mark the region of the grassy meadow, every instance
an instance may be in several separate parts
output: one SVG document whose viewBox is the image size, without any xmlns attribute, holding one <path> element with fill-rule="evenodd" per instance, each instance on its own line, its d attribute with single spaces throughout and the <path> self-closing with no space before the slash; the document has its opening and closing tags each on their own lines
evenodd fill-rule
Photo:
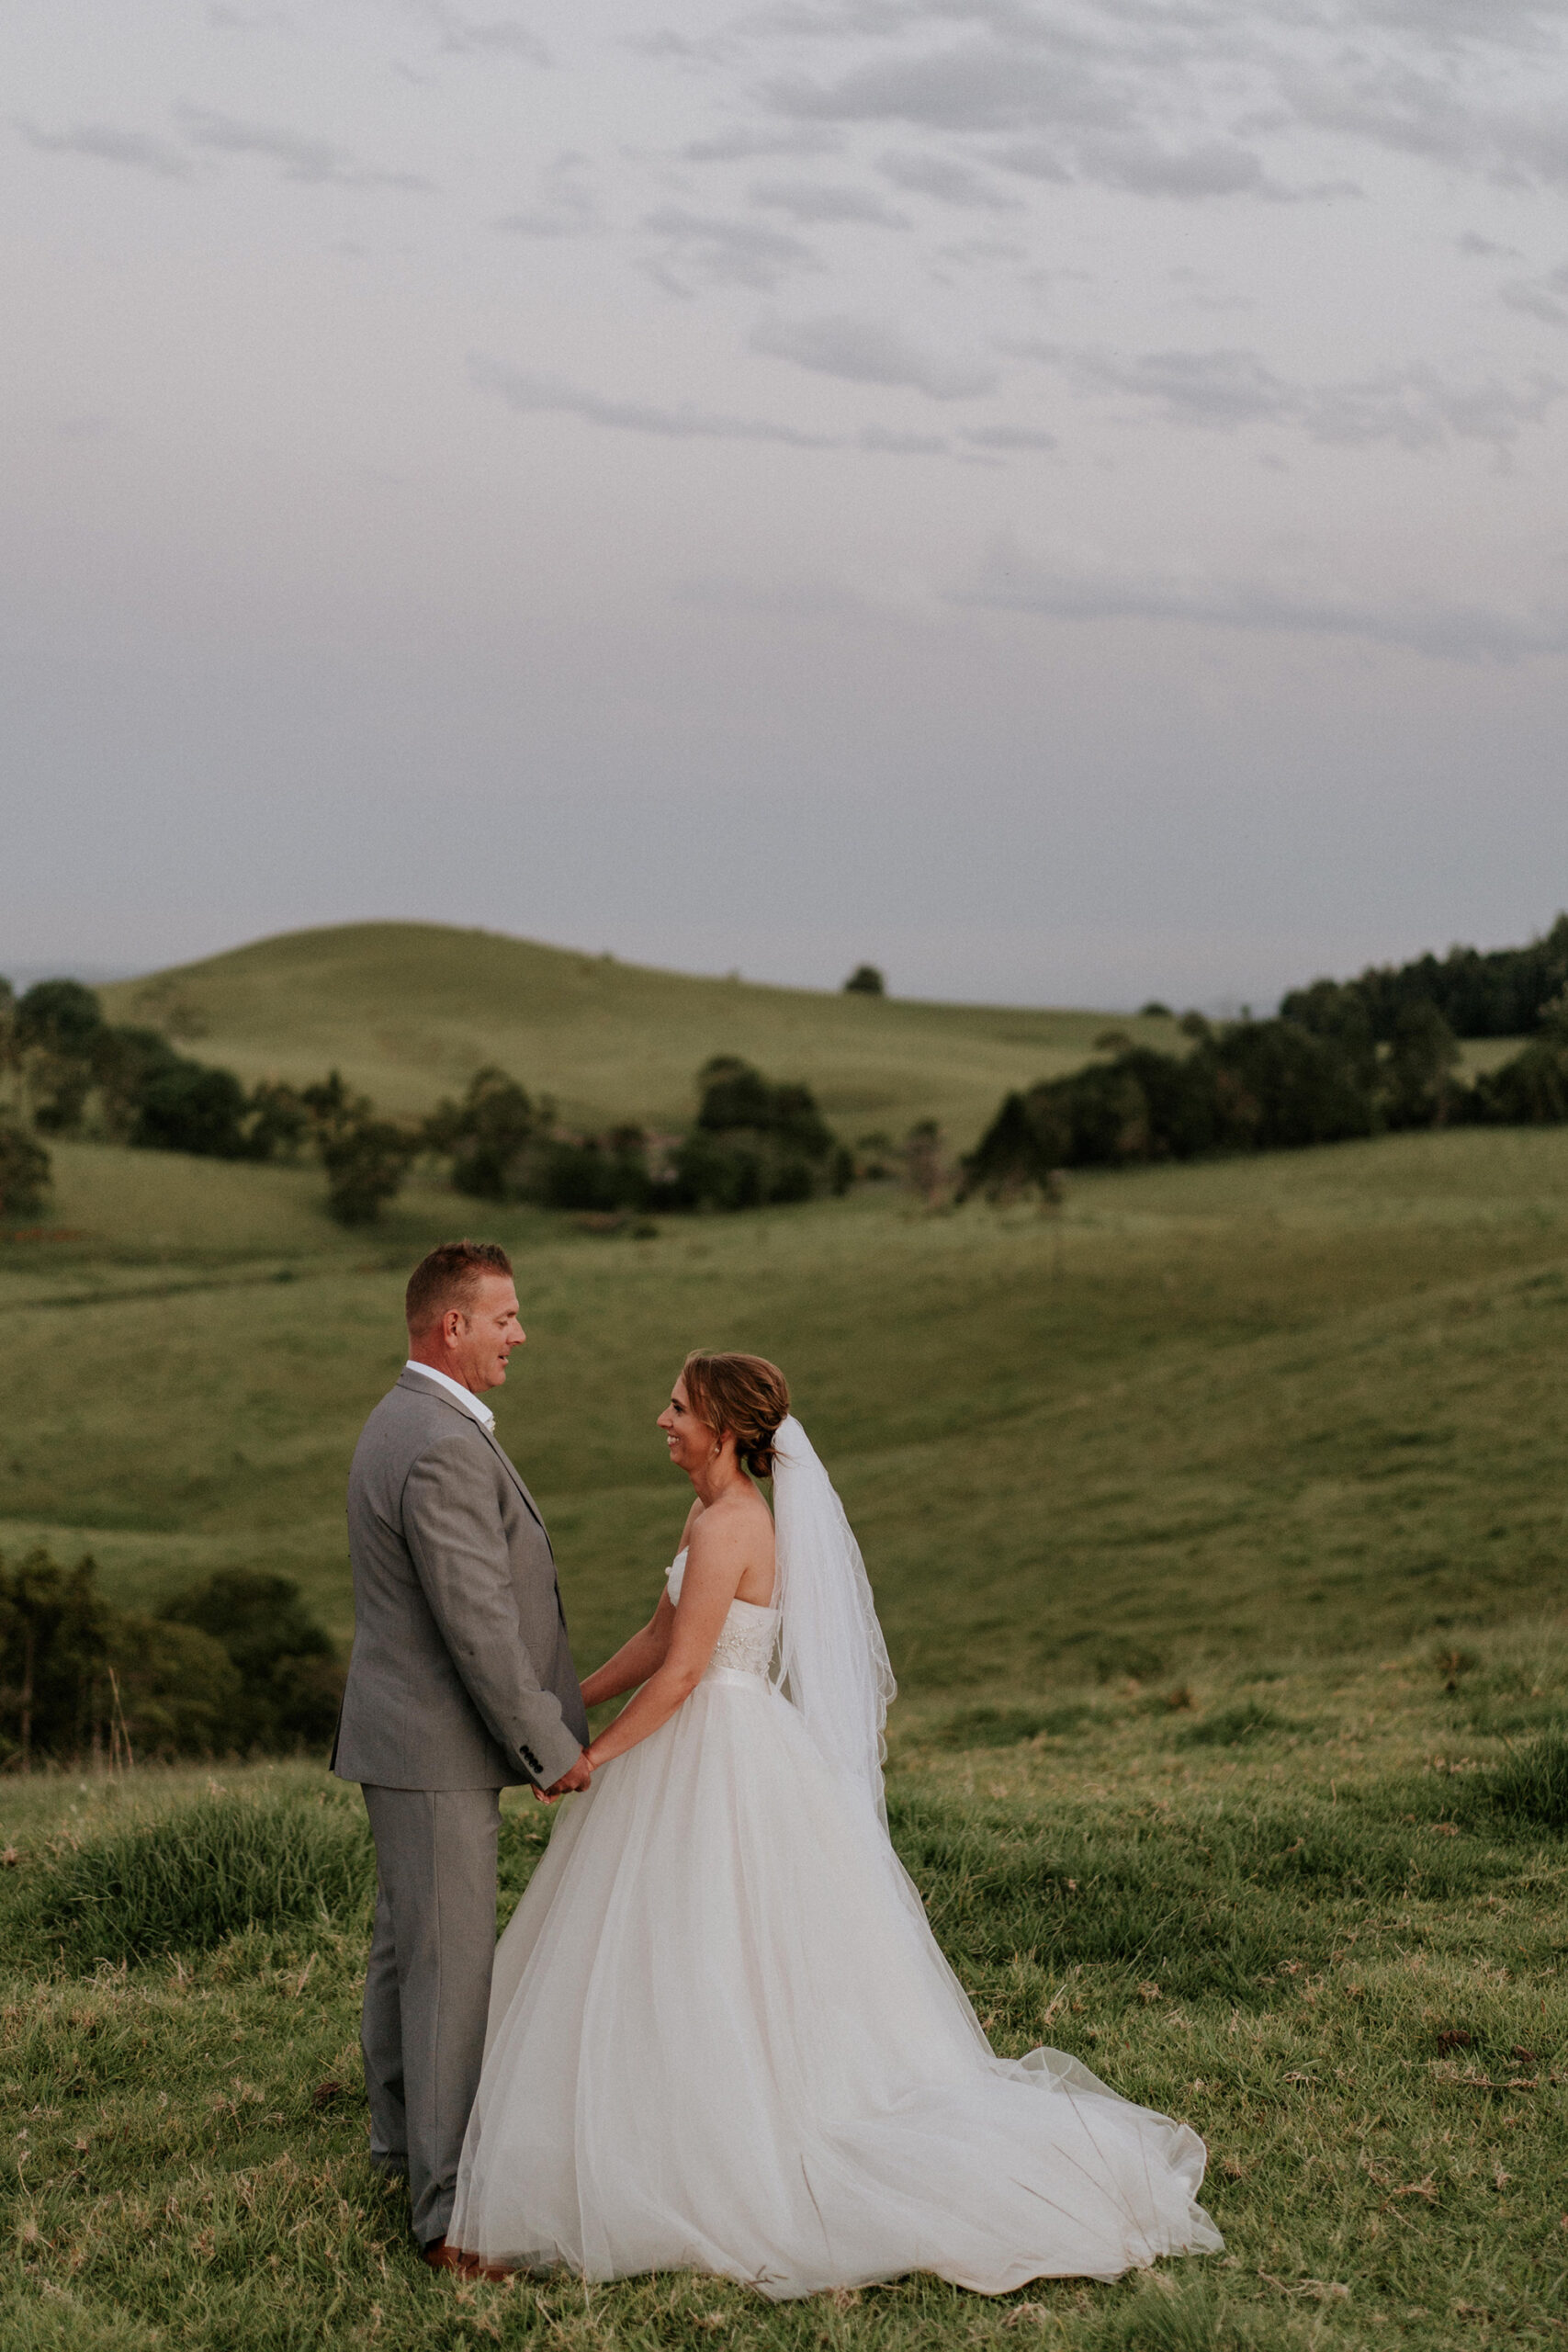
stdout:
<svg viewBox="0 0 1568 2352">
<path fill-rule="evenodd" d="M 1204 2133 L 1225 2253 L 1111 2289 L 1046 2284 L 993 2304 L 925 2280 L 781 2309 L 705 2279 L 457 2288 L 416 2269 L 401 2208 L 366 2164 L 355 2016 L 369 1879 L 357 1800 L 308 1763 L 0 1782 L 0 2093 L 6 2109 L 5 2343 L 28 2347 L 351 2344 L 883 2347 L 1035 2343 L 1086 2352 L 1224 2352 L 1558 2343 L 1568 2330 L 1568 1989 L 1562 1974 L 1568 1711 L 1568 1441 L 1560 1403 L 1568 1332 L 1568 1132 L 1427 1134 L 1259 1159 L 1081 1178 L 1058 1211 L 983 1205 L 929 1215 L 892 1190 L 733 1219 L 670 1220 L 647 1239 L 412 1190 L 367 1238 L 327 1223 L 317 1173 L 62 1146 L 51 1226 L 0 1243 L 0 1550 L 93 1551 L 115 1598 L 149 1600 L 226 1564 L 283 1569 L 340 1635 L 350 1619 L 342 1483 L 356 1429 L 401 1362 L 400 1283 L 429 1240 L 467 1227 L 513 1248 L 530 1342 L 492 1403 L 549 1519 L 581 1665 L 592 1665 L 651 1602 L 684 1509 L 651 1423 L 687 1345 L 749 1345 L 780 1360 L 860 1532 L 902 1684 L 889 1767 L 896 1833 L 943 1942 L 1004 2051 L 1047 2039 Z M 549 1820 L 519 1798 L 506 1815 L 508 1899 L 536 1860 Z"/>
<path fill-rule="evenodd" d="M 164 1025 L 188 1053 L 232 1068 L 249 1083 L 270 1075 L 307 1082 L 333 1066 L 388 1111 L 423 1114 L 441 1093 L 459 1093 L 477 1068 L 498 1063 L 531 1091 L 554 1096 L 567 1123 L 592 1129 L 631 1121 L 669 1132 L 684 1125 L 695 1108 L 694 1072 L 715 1054 L 740 1054 L 775 1079 L 808 1081 L 829 1121 L 850 1139 L 880 1129 L 900 1136 L 914 1119 L 934 1117 L 967 1149 L 1007 1090 L 1077 1068 L 1110 1024 L 1153 1045 L 1179 1043 L 1172 1023 L 1075 1011 L 1035 1011 L 935 1003 L 775 987 L 649 968 L 479 931 L 388 922 L 288 933 L 101 992 L 110 1020 Z"/>
</svg>

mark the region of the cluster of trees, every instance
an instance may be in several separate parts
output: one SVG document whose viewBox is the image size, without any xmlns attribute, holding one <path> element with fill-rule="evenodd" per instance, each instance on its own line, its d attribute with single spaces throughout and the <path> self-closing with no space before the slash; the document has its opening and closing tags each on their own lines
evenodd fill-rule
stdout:
<svg viewBox="0 0 1568 2352">
<path fill-rule="evenodd" d="M 1546 1008 L 1568 989 L 1568 913 L 1561 913 L 1546 933 L 1522 947 L 1485 952 L 1457 944 L 1441 959 L 1429 954 L 1398 967 L 1368 967 L 1358 978 L 1342 983 L 1323 979 L 1286 995 L 1280 1007 L 1281 1015 L 1319 1030 L 1325 1020 L 1342 1020 L 1349 1004 L 1364 1016 L 1372 1038 L 1381 1045 L 1393 1042 L 1402 1018 L 1416 1006 L 1433 1007 L 1457 1038 L 1523 1035 L 1532 1032 Z"/>
<path fill-rule="evenodd" d="M 552 1104 L 533 1098 L 509 1075 L 494 1067 L 477 1072 L 461 1101 L 445 1101 L 423 1124 L 424 1147 L 448 1158 L 455 1189 L 491 1201 L 532 1201 L 555 1208 L 595 1213 L 725 1210 L 799 1200 L 848 1186 L 854 1162 L 832 1135 L 807 1087 L 773 1082 L 744 1060 L 724 1056 L 711 1060 L 698 1075 L 699 1106 L 694 1125 L 680 1137 L 657 1137 L 634 1125 L 617 1126 L 600 1137 L 575 1137 L 557 1133 Z"/>
<path fill-rule="evenodd" d="M 329 1208 L 345 1225 L 368 1223 L 396 1189 L 423 1142 L 418 1131 L 379 1118 L 369 1098 L 351 1092 L 337 1073 L 302 1090 L 267 1080 L 248 1090 L 232 1071 L 184 1055 L 159 1028 L 110 1023 L 95 990 L 73 979 L 38 982 L 19 997 L 0 979 L 0 1073 L 11 1076 L 22 1116 L 0 1111 L 0 1215 L 10 1220 L 37 1214 L 48 1191 L 51 1164 L 41 1138 L 88 1134 L 115 1143 L 228 1159 L 292 1159 L 312 1148 L 327 1172 Z"/>
<path fill-rule="evenodd" d="M 333 1736 L 344 1676 L 333 1642 L 302 1604 L 296 1584 L 286 1578 L 238 1570 L 222 1571 L 171 1599 L 156 1615 L 117 1610 L 104 1597 L 91 1558 L 66 1571 L 39 1548 L 10 1567 L 0 1558 L 0 1768 L 26 1770 L 38 1764 L 321 1748 Z"/>
<path fill-rule="evenodd" d="M 1185 1054 L 1139 1046 L 1113 1033 L 1099 1041 L 1108 1056 L 1063 1079 L 1009 1094 L 964 1166 L 964 1189 L 998 1194 L 1031 1184 L 1045 1185 L 1055 1170 L 1323 1144 L 1392 1130 L 1463 1124 L 1533 1125 L 1568 1120 L 1568 993 L 1543 1006 L 1534 1037 L 1505 1065 L 1466 1082 L 1458 1073 L 1459 1048 L 1453 1033 L 1434 1003 L 1414 997 L 1400 1007 L 1386 1041 L 1376 1037 L 1361 996 L 1325 982 L 1298 997 L 1295 1015 L 1214 1026 L 1194 1012 L 1179 1024 L 1192 1042 Z"/>
</svg>

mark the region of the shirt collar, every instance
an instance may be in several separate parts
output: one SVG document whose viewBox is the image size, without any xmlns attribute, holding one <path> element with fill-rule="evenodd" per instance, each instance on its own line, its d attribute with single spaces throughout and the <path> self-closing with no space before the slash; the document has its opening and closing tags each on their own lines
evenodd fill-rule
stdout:
<svg viewBox="0 0 1568 2352">
<path fill-rule="evenodd" d="M 440 1371 L 427 1364 L 409 1358 L 404 1368 L 435 1383 L 488 1431 L 494 1432 L 495 1417 L 475 1394 Z"/>
</svg>

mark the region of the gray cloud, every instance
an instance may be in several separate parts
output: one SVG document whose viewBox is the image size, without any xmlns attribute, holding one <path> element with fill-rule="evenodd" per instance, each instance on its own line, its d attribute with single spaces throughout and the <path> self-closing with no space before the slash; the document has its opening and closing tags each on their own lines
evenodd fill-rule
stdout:
<svg viewBox="0 0 1568 2352">
<path fill-rule="evenodd" d="M 876 425 L 871 425 L 862 429 L 858 436 L 858 447 L 871 453 L 912 456 L 938 456 L 950 454 L 951 445 L 945 436 L 919 435 L 889 430 Z"/>
<path fill-rule="evenodd" d="M 967 431 L 964 436 L 965 441 L 975 446 L 994 451 L 1026 452 L 1052 451 L 1059 447 L 1057 436 L 1046 431 L 1002 424 Z"/>
<path fill-rule="evenodd" d="M 1293 116 L 1303 123 L 1459 170 L 1481 171 L 1525 185 L 1568 185 L 1568 106 L 1545 101 L 1513 107 L 1484 103 L 1447 74 L 1439 77 L 1403 60 L 1384 60 L 1354 74 L 1281 67 L 1280 89 Z"/>
<path fill-rule="evenodd" d="M 604 223 L 587 158 L 577 153 L 561 153 L 539 176 L 537 202 L 495 220 L 497 230 L 530 237 L 560 238 L 596 232 Z"/>
<path fill-rule="evenodd" d="M 1540 424 L 1568 386 L 1539 372 L 1522 389 L 1492 382 L 1467 388 L 1452 387 L 1429 368 L 1414 366 L 1357 381 L 1314 386 L 1292 384 L 1248 350 L 1164 351 L 1132 356 L 1022 342 L 1009 348 L 1053 365 L 1079 393 L 1125 395 L 1145 404 L 1165 421 L 1224 432 L 1257 424 L 1298 429 L 1322 443 L 1352 445 L 1388 441 L 1413 450 L 1439 447 L 1451 438 L 1480 440 L 1503 448 L 1527 425 Z"/>
<path fill-rule="evenodd" d="M 993 548 L 969 584 L 949 593 L 949 602 L 1070 620 L 1123 619 L 1181 623 L 1238 630 L 1348 637 L 1438 659 L 1506 662 L 1568 650 L 1568 613 L 1528 613 L 1419 600 L 1372 605 L 1338 593 L 1245 577 L 1220 578 L 1119 571 L 1108 566 L 1037 560 L 1005 544 Z"/>
<path fill-rule="evenodd" d="M 212 0 L 207 10 L 207 20 L 215 29 L 248 31 L 293 31 L 297 29 L 292 18 L 285 9 L 270 6 L 245 8 L 223 4 L 223 0 Z"/>
<path fill-rule="evenodd" d="M 1150 141 L 1130 138 L 1089 141 L 1079 149 L 1077 162 L 1081 176 L 1137 194 L 1189 199 L 1241 194 L 1284 194 L 1267 176 L 1258 159 L 1247 150 L 1229 141 L 1210 141 L 1179 152 L 1167 151 Z"/>
<path fill-rule="evenodd" d="M 1011 134 L 1011 141 L 986 159 L 1021 175 L 1064 184 L 1075 178 L 1135 194 L 1188 200 L 1241 196 L 1281 198 L 1292 193 L 1269 177 L 1258 155 L 1235 139 L 1210 131 L 1174 145 L 1152 133 L 1145 119 L 1152 107 L 1169 113 L 1172 56 L 1168 35 L 1151 42 L 1148 56 L 1072 37 L 1065 25 L 1001 9 L 955 8 L 943 14 L 992 17 L 998 30 L 943 50 L 862 61 L 834 82 L 784 77 L 772 83 L 768 95 L 781 113 L 799 119 L 854 122 L 896 119 L 950 133 Z M 957 202 L 984 203 L 987 184 L 968 166 L 894 155 L 881 164 L 897 182 Z M 1174 101 L 1200 119 L 1206 110 L 1200 91 L 1177 89 Z"/>
<path fill-rule="evenodd" d="M 766 421 L 717 414 L 687 407 L 669 411 L 641 402 L 610 400 L 561 380 L 514 370 L 482 355 L 471 355 L 468 366 L 469 379 L 477 389 L 493 393 L 520 413 L 569 413 L 595 425 L 669 439 L 714 440 L 779 444 L 803 449 L 821 449 L 843 447 L 837 437 L 807 433 Z"/>
<path fill-rule="evenodd" d="M 784 116 L 805 120 L 844 121 L 902 120 L 932 129 L 961 131 L 1006 131 L 1052 123 L 1110 131 L 1129 129 L 1133 110 L 1131 98 L 1074 58 L 1034 46 L 982 39 L 926 54 L 874 59 L 858 63 L 834 82 L 823 83 L 800 76 L 774 78 L 766 91 L 773 105 Z"/>
<path fill-rule="evenodd" d="M 730 53 L 730 44 L 720 36 L 696 40 L 672 29 L 663 28 L 624 35 L 621 46 L 651 61 L 672 61 L 698 66 L 712 66 L 723 63 Z"/>
<path fill-rule="evenodd" d="M 904 231 L 912 225 L 908 217 L 894 210 L 873 193 L 848 187 L 826 187 L 818 183 L 773 181 L 754 184 L 748 191 L 749 200 L 759 208 L 784 211 L 799 222 L 819 224 L 861 223 Z"/>
<path fill-rule="evenodd" d="M 441 51 L 452 54 L 512 55 L 542 66 L 552 63 L 550 53 L 536 33 L 519 18 L 506 17 L 480 20 L 468 17 L 455 7 L 440 4 L 441 0 L 427 0 L 425 12 L 437 28 Z"/>
<path fill-rule="evenodd" d="M 1517 247 L 1503 244 L 1472 231 L 1466 231 L 1459 235 L 1454 242 L 1457 250 L 1467 257 L 1486 259 L 1490 258 L 1518 259 L 1524 258 Z"/>
<path fill-rule="evenodd" d="M 138 132 L 103 124 L 78 124 L 62 132 L 48 133 L 28 120 L 17 120 L 15 127 L 27 143 L 42 152 L 77 155 L 114 163 L 165 178 L 188 178 L 194 170 L 189 158 L 166 141 Z"/>
<path fill-rule="evenodd" d="M 1100 0 L 1087 10 L 994 0 L 914 0 L 914 5 L 775 10 L 759 22 L 777 37 L 853 36 L 878 45 L 837 74 L 778 73 L 764 86 L 772 108 L 796 123 L 903 121 L 931 131 L 1014 138 L 1010 152 L 985 158 L 1040 178 L 1077 178 L 1156 198 L 1321 196 L 1361 192 L 1343 180 L 1295 190 L 1280 186 L 1235 134 L 1237 116 L 1269 134 L 1301 127 L 1529 185 L 1568 182 L 1568 105 L 1542 81 L 1542 96 L 1510 102 L 1499 96 L 1502 68 L 1522 59 L 1562 64 L 1562 0 L 1223 0 L 1174 8 L 1135 0 Z M 939 46 L 919 45 L 938 28 L 950 37 Z"/>
<path fill-rule="evenodd" d="M 682 159 L 694 164 L 837 153 L 844 142 L 837 133 L 819 128 L 798 126 L 786 130 L 739 128 L 690 142 L 681 150 Z"/>
<path fill-rule="evenodd" d="M 1499 300 L 1509 308 L 1553 324 L 1568 326 L 1568 264 L 1557 269 L 1536 277 L 1510 280 L 1499 288 Z"/>
<path fill-rule="evenodd" d="M 1021 209 L 1021 200 L 997 188 L 971 166 L 929 153 L 891 151 L 878 158 L 877 168 L 897 186 L 957 208 L 998 211 Z"/>
<path fill-rule="evenodd" d="M 183 105 L 175 109 L 184 135 L 196 147 L 222 153 L 260 156 L 278 163 L 284 178 L 302 184 L 382 187 L 412 192 L 430 192 L 432 184 L 419 174 L 369 170 L 356 165 L 348 152 L 317 136 L 244 121 L 199 106 Z"/>
<path fill-rule="evenodd" d="M 668 439 L 775 444 L 805 450 L 836 451 L 855 450 L 874 455 L 951 457 L 953 449 L 946 436 L 897 431 L 872 424 L 849 435 L 812 434 L 764 420 L 716 413 L 689 407 L 670 410 L 645 403 L 609 399 L 558 379 L 514 370 L 481 354 L 468 359 L 468 379 L 479 390 L 493 393 L 521 414 L 564 413 L 598 426 Z M 986 446 L 1012 447 L 1012 443 L 989 444 L 984 435 L 966 435 L 964 438 Z"/>
<path fill-rule="evenodd" d="M 697 214 L 671 204 L 644 216 L 642 226 L 660 239 L 667 254 L 678 254 L 681 265 L 713 283 L 742 285 L 758 290 L 770 291 L 795 270 L 820 267 L 813 250 L 793 235 L 760 224 Z M 686 289 L 666 277 L 676 291 Z"/>
<path fill-rule="evenodd" d="M 749 341 L 754 350 L 791 360 L 802 368 L 859 382 L 916 389 L 939 401 L 973 397 L 995 389 L 996 370 L 928 353 L 911 344 L 897 326 L 852 312 L 797 321 L 764 320 L 755 327 Z"/>
</svg>

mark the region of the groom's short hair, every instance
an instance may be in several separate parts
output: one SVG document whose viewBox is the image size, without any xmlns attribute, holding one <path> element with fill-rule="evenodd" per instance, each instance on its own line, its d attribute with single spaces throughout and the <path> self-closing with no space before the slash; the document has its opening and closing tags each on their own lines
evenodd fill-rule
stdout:
<svg viewBox="0 0 1568 2352">
<path fill-rule="evenodd" d="M 513 1277 L 513 1267 L 507 1252 L 499 1244 L 465 1239 L 438 1245 L 419 1262 L 409 1280 L 405 1295 L 405 1317 L 410 1333 L 420 1337 L 451 1307 L 466 1310 L 479 1282 L 488 1276 Z"/>
</svg>

